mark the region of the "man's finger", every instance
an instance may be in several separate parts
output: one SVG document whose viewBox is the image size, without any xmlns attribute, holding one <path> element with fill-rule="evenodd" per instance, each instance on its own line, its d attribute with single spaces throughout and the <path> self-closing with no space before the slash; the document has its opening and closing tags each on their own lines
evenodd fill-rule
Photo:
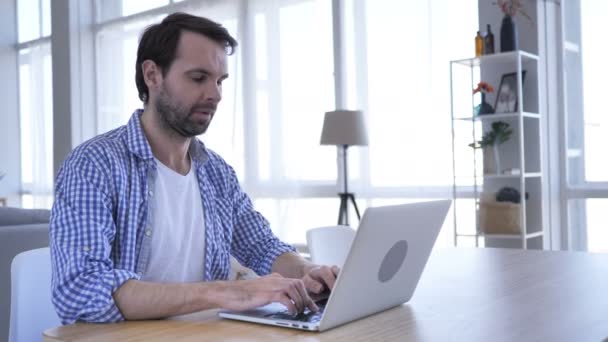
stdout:
<svg viewBox="0 0 608 342">
<path fill-rule="evenodd" d="M 334 265 L 331 268 L 332 271 L 336 277 L 337 277 L 340 271 L 340 268 L 338 266 Z"/>
<path fill-rule="evenodd" d="M 305 306 L 304 299 L 300 293 L 297 283 L 292 280 L 290 280 L 285 286 L 284 290 L 288 296 L 294 303 L 298 313 L 303 311 Z"/>
<path fill-rule="evenodd" d="M 333 289 L 335 282 L 336 277 L 332 270 L 328 267 L 322 267 L 318 270 L 319 274 L 319 275 L 322 279 L 324 283 L 330 290 Z"/>
<path fill-rule="evenodd" d="M 323 291 L 324 287 L 323 283 L 315 279 L 311 276 L 306 276 L 304 279 L 306 289 L 311 292 L 317 294 L 321 293 Z"/>
<path fill-rule="evenodd" d="M 286 307 L 290 314 L 295 314 L 298 312 L 295 305 L 291 299 L 287 296 L 285 294 L 281 294 L 276 297 L 274 301 L 282 304 Z"/>
<path fill-rule="evenodd" d="M 314 302 L 310 297 L 306 288 L 304 281 L 298 280 L 296 284 L 301 296 L 302 296 L 304 306 L 303 310 L 307 307 L 312 311 L 317 312 L 318 308 Z"/>
</svg>

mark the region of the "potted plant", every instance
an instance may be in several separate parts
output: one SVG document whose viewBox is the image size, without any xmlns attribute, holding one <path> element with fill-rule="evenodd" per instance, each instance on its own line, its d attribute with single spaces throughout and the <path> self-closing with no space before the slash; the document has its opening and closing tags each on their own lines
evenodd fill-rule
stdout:
<svg viewBox="0 0 608 342">
<path fill-rule="evenodd" d="M 475 149 L 481 148 L 484 152 L 484 173 L 494 173 L 501 174 L 500 158 L 498 148 L 498 146 L 509 140 L 513 132 L 508 123 L 501 121 L 496 121 L 491 124 L 491 130 L 487 131 L 482 137 L 482 139 L 476 142 L 469 144 L 469 146 Z M 494 161 L 492 166 L 489 160 L 492 156 Z M 489 149 L 486 148 L 491 147 L 491 154 Z"/>
</svg>

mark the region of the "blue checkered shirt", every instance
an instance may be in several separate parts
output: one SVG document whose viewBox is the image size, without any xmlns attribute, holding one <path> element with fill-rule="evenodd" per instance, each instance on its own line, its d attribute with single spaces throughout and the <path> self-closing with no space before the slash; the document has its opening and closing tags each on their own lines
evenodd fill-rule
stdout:
<svg viewBox="0 0 608 342">
<path fill-rule="evenodd" d="M 139 109 L 132 116 L 127 125 L 96 137 L 80 145 L 67 157 L 58 173 L 50 225 L 50 244 L 52 263 L 52 301 L 64 325 L 79 321 L 94 322 L 113 322 L 125 320 L 112 298 L 113 292 L 129 279 L 139 279 L 145 270 L 150 256 L 152 228 L 152 199 L 157 165 L 141 126 Z M 201 141 L 194 138 L 189 150 L 197 176 L 204 210 L 205 238 L 205 263 L 200 280 L 209 281 L 227 279 L 230 269 L 229 257 L 231 253 L 239 262 L 261 275 L 268 274 L 276 257 L 294 249 L 274 236 L 266 219 L 252 207 L 251 200 L 241 189 L 234 171 L 221 157 L 206 148 Z"/>
</svg>

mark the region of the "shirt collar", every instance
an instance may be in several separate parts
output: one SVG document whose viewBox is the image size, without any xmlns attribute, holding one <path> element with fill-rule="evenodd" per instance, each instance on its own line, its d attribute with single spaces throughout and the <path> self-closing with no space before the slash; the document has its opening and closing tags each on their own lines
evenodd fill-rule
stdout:
<svg viewBox="0 0 608 342">
<path fill-rule="evenodd" d="M 142 127 L 141 122 L 142 109 L 135 110 L 127 124 L 127 143 L 129 151 L 134 154 L 145 160 L 153 160 L 154 156 L 151 149 Z M 202 142 L 195 137 L 191 142 L 188 150 L 192 160 L 200 164 L 204 163 L 209 157 L 206 148 Z"/>
</svg>

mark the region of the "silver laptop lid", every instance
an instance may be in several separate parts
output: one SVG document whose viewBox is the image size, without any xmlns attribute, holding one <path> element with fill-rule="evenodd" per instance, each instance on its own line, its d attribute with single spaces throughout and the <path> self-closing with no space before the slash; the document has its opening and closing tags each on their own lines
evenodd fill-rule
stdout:
<svg viewBox="0 0 608 342">
<path fill-rule="evenodd" d="M 372 208 L 368 208 L 363 217 L 345 262 L 330 297 L 318 330 L 325 330 L 347 322 L 373 314 L 409 301 L 413 294 L 445 218 L 451 204 L 451 200 L 442 200 Z"/>
</svg>

